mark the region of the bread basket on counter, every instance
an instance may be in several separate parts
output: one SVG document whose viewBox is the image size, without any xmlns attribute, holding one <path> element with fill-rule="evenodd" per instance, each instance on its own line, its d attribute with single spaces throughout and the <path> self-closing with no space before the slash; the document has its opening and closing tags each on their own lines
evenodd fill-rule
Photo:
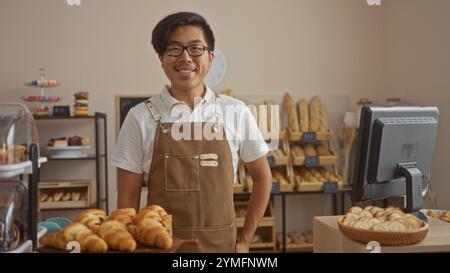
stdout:
<svg viewBox="0 0 450 273">
<path fill-rule="evenodd" d="M 353 240 L 364 243 L 375 241 L 385 246 L 399 246 L 415 244 L 420 242 L 425 239 L 428 233 L 429 229 L 428 223 L 424 222 L 422 226 L 418 229 L 414 230 L 408 230 L 396 232 L 390 231 L 378 231 L 358 229 L 344 225 L 343 222 L 344 217 L 340 217 L 338 222 L 339 230 L 347 237 Z"/>
</svg>

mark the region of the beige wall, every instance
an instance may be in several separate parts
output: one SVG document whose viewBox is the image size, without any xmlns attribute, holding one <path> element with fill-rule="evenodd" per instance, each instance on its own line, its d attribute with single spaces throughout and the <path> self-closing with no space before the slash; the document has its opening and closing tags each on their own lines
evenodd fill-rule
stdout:
<svg viewBox="0 0 450 273">
<path fill-rule="evenodd" d="M 450 189 L 448 175 L 450 147 L 447 142 L 450 138 L 450 111 L 448 105 L 450 101 L 450 33 L 449 29 L 450 23 L 450 0 L 396 0 L 394 1 L 386 1 L 385 7 L 386 75 L 386 95 L 402 97 L 413 103 L 430 106 L 438 106 L 440 111 L 437 141 L 434 157 L 432 173 L 432 188 L 437 200 L 437 207 L 441 208 L 450 209 Z M 434 205 L 430 198 L 427 198 L 427 203 Z"/>
<path fill-rule="evenodd" d="M 364 96 L 378 98 L 385 89 L 385 44 L 384 7 L 369 7 L 364 0 L 247 0 L 243 1 L 177 0 L 81 0 L 82 7 L 68 7 L 63 0 L 1 0 L 0 5 L 0 100 L 18 100 L 18 96 L 36 94 L 36 90 L 24 87 L 22 81 L 37 78 L 37 70 L 41 65 L 47 68 L 49 77 L 61 80 L 62 85 L 48 93 L 64 96 L 63 104 L 72 104 L 72 94 L 82 89 L 91 92 L 91 109 L 108 113 L 109 151 L 112 151 L 115 141 L 115 121 L 114 98 L 115 94 L 150 94 L 159 92 L 166 80 L 150 45 L 150 34 L 153 27 L 163 16 L 174 11 L 189 10 L 200 12 L 208 19 L 216 35 L 217 46 L 223 50 L 227 58 L 229 70 L 227 76 L 217 89 L 232 88 L 236 94 L 283 94 L 287 89 L 297 96 L 314 94 L 327 95 L 348 95 L 352 101 Z M 288 229 L 304 230 L 311 228 L 309 219 L 299 219 L 298 214 L 312 214 L 306 199 L 297 198 L 289 204 L 301 209 L 287 213 L 295 223 L 288 223 Z M 110 169 L 110 193 L 111 207 L 115 208 L 116 190 L 115 170 Z M 320 208 L 317 214 L 330 214 L 330 210 Z"/>
</svg>

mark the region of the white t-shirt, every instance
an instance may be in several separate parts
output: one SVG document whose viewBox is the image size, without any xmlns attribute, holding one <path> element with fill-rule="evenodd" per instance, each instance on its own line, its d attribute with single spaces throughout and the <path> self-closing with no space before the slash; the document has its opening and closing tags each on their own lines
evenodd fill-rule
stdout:
<svg viewBox="0 0 450 273">
<path fill-rule="evenodd" d="M 161 116 L 161 123 L 192 122 L 219 122 L 223 124 L 232 155 L 234 175 L 236 175 L 239 159 L 245 162 L 251 162 L 265 155 L 270 150 L 261 134 L 255 119 L 246 105 L 240 100 L 220 94 L 219 102 L 220 108 L 216 108 L 216 95 L 208 87 L 201 101 L 195 107 L 193 111 L 183 102 L 172 97 L 166 85 L 159 95 L 153 96 L 151 99 L 155 108 Z M 122 169 L 139 174 L 144 174 L 145 181 L 147 181 L 152 159 L 156 129 L 157 124 L 151 116 L 145 103 L 143 102 L 130 109 L 123 123 L 111 160 L 111 164 Z"/>
</svg>

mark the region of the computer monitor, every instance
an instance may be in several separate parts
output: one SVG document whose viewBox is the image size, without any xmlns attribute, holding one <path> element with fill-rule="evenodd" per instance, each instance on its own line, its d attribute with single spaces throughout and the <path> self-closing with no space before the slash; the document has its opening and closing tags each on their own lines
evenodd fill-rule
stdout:
<svg viewBox="0 0 450 273">
<path fill-rule="evenodd" d="M 361 202 L 406 195 L 406 212 L 418 212 L 422 207 L 422 196 L 427 191 L 431 170 L 434 146 L 437 132 L 438 120 L 438 109 L 434 107 L 362 107 L 358 137 L 355 170 L 353 178 L 352 202 Z"/>
</svg>

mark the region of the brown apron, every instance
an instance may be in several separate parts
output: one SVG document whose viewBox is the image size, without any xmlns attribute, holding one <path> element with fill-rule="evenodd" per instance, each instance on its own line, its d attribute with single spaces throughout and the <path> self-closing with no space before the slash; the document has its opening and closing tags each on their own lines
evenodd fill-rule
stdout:
<svg viewBox="0 0 450 273">
<path fill-rule="evenodd" d="M 236 232 L 234 206 L 233 197 L 233 186 L 234 178 L 231 152 L 222 125 L 218 123 L 198 123 L 184 123 L 183 127 L 177 126 L 176 131 L 186 133 L 182 128 L 191 130 L 192 139 L 183 139 L 177 140 L 172 137 L 171 131 L 173 123 L 161 123 L 161 117 L 149 98 L 146 102 L 150 114 L 157 124 L 157 128 L 154 141 L 153 155 L 148 178 L 148 193 L 147 204 L 156 204 L 164 207 L 173 218 L 173 236 L 183 239 L 197 239 L 197 244 L 184 244 L 180 247 L 179 252 L 235 252 Z M 194 140 L 194 130 L 195 126 L 206 126 L 215 132 L 224 135 L 221 139 L 206 140 L 203 135 L 201 140 Z"/>
</svg>

